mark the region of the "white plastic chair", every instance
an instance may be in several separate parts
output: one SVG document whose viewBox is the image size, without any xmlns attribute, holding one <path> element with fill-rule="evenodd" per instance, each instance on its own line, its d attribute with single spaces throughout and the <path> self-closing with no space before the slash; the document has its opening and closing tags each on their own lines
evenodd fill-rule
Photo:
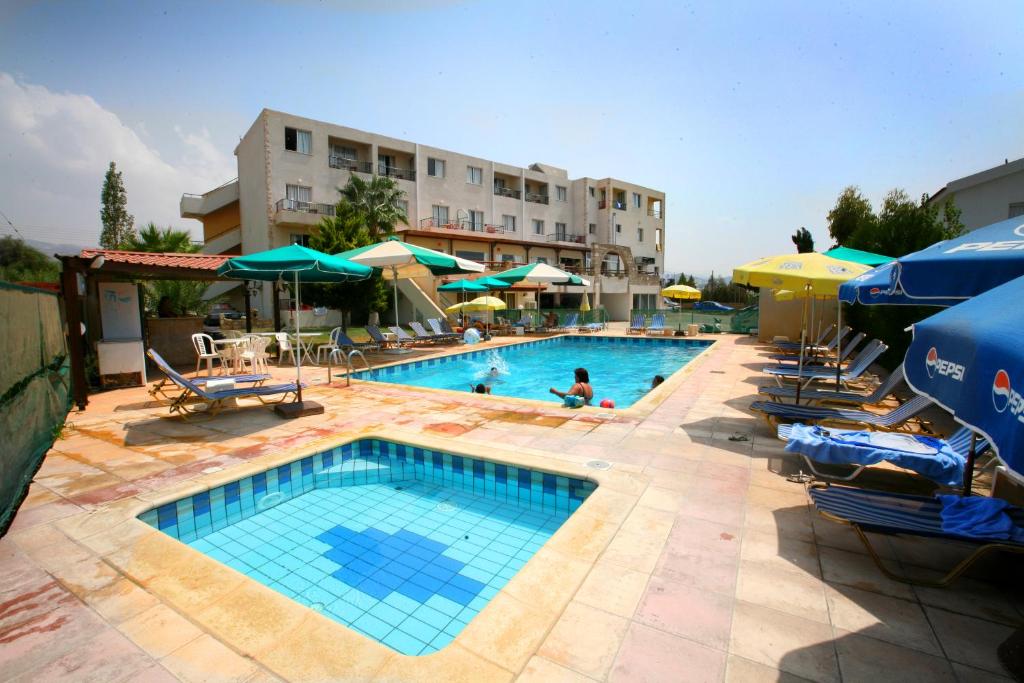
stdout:
<svg viewBox="0 0 1024 683">
<path fill-rule="evenodd" d="M 191 338 L 197 355 L 197 363 L 195 373 L 198 375 L 202 361 L 205 360 L 207 367 L 207 375 L 213 376 L 213 360 L 221 358 L 215 347 L 211 336 L 203 333 L 194 333 Z"/>
<path fill-rule="evenodd" d="M 295 364 L 295 352 L 291 340 L 286 332 L 278 332 L 274 334 L 278 347 L 278 364 L 281 365 L 285 354 L 289 354 L 292 363 Z"/>
<path fill-rule="evenodd" d="M 246 364 L 248 364 L 251 374 L 268 374 L 267 359 L 268 355 L 265 350 L 270 341 L 269 338 L 252 335 L 248 335 L 244 344 L 239 346 L 238 359 L 238 372 L 241 374 L 246 374 Z"/>
<path fill-rule="evenodd" d="M 316 360 L 317 364 L 322 363 L 321 353 L 326 353 L 329 359 L 334 351 L 339 350 L 339 346 L 337 342 L 338 337 L 337 336 L 341 331 L 341 327 L 336 327 L 330 331 L 328 343 L 318 345 L 316 355 Z"/>
</svg>

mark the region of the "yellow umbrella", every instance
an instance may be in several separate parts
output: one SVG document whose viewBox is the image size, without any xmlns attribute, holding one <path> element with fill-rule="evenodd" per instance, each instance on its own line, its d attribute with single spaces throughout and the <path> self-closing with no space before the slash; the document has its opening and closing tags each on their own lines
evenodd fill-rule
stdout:
<svg viewBox="0 0 1024 683">
<path fill-rule="evenodd" d="M 804 253 L 802 254 L 791 254 L 759 259 L 733 269 L 733 283 L 753 287 L 765 287 L 773 289 L 787 289 L 793 291 L 809 289 L 808 296 L 837 296 L 839 285 L 871 269 L 867 266 L 840 260 L 817 253 Z"/>
<path fill-rule="evenodd" d="M 661 290 L 661 296 L 668 298 L 686 300 L 700 300 L 702 295 L 700 290 L 684 285 L 676 284 Z"/>
<path fill-rule="evenodd" d="M 482 296 L 465 303 L 462 310 L 467 311 L 488 311 L 488 325 L 491 321 L 491 315 L 490 311 L 499 310 L 504 310 L 508 307 L 505 302 L 497 297 L 487 296 Z"/>
<path fill-rule="evenodd" d="M 582 312 L 590 312 L 591 308 L 588 295 L 585 291 L 582 296 L 581 302 L 579 310 Z"/>
<path fill-rule="evenodd" d="M 455 313 L 459 312 L 464 308 L 466 304 L 465 302 L 460 302 L 462 303 L 457 303 L 447 307 L 445 310 L 449 313 Z"/>
</svg>

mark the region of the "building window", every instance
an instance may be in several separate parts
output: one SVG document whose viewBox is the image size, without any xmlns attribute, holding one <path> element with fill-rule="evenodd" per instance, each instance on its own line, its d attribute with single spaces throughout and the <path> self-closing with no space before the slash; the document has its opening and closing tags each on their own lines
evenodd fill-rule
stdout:
<svg viewBox="0 0 1024 683">
<path fill-rule="evenodd" d="M 408 219 L 408 200 L 397 200 L 396 203 L 397 208 L 399 208 L 404 216 Z"/>
<path fill-rule="evenodd" d="M 547 264 L 548 262 L 547 258 L 542 256 L 539 256 L 534 258 L 534 263 L 543 264 Z"/>
<path fill-rule="evenodd" d="M 470 166 L 467 166 L 467 183 L 477 185 L 482 185 L 482 168 Z M 442 176 L 443 174 L 443 165 L 442 167 Z"/>
<path fill-rule="evenodd" d="M 1008 218 L 1014 218 L 1020 216 L 1024 216 L 1024 202 L 1019 202 L 1015 203 L 1010 203 L 1009 208 Z"/>
<path fill-rule="evenodd" d="M 639 242 L 643 242 L 643 229 L 638 227 L 637 232 L 637 241 Z"/>
<path fill-rule="evenodd" d="M 443 160 L 432 158 L 428 158 L 428 175 L 434 177 L 441 178 L 445 178 L 445 161 Z"/>
<path fill-rule="evenodd" d="M 309 247 L 309 240 L 310 236 L 307 234 L 290 234 L 290 244 L 296 244 L 305 247 Z"/>
<path fill-rule="evenodd" d="M 293 151 L 304 154 L 311 154 L 311 132 L 288 127 L 285 127 L 285 150 Z"/>
<path fill-rule="evenodd" d="M 591 186 L 591 187 L 588 188 L 589 194 L 589 196 L 593 198 L 595 195 L 595 188 Z"/>
<path fill-rule="evenodd" d="M 469 210 L 469 218 L 470 228 L 475 231 L 482 231 L 484 224 L 484 215 L 483 211 Z"/>
<path fill-rule="evenodd" d="M 588 230 L 589 234 L 593 235 L 596 234 L 597 228 L 597 224 L 595 223 L 590 223 L 588 226 Z"/>
<path fill-rule="evenodd" d="M 536 235 L 544 235 L 544 220 L 533 219 L 532 223 L 533 227 L 533 233 Z"/>
<path fill-rule="evenodd" d="M 482 261 L 485 259 L 485 255 L 483 252 L 459 250 L 456 250 L 455 255 L 457 257 L 474 261 Z"/>
<path fill-rule="evenodd" d="M 565 223 L 556 222 L 555 227 L 556 239 L 563 241 L 567 239 L 567 228 Z"/>
<path fill-rule="evenodd" d="M 449 221 L 449 211 L 447 206 L 433 205 L 432 208 L 432 214 L 433 224 L 436 226 L 440 226 L 447 225 Z"/>
<path fill-rule="evenodd" d="M 561 201 L 567 201 L 567 188 L 560 186 L 556 186 L 556 200 Z"/>
<path fill-rule="evenodd" d="M 302 208 L 308 208 L 308 204 L 312 201 L 311 195 L 312 191 L 311 187 L 287 184 L 286 187 L 286 196 L 288 208 L 294 210 Z"/>
<path fill-rule="evenodd" d="M 507 232 L 516 232 L 516 217 L 513 215 L 503 215 L 502 218 L 504 229 Z"/>
<path fill-rule="evenodd" d="M 502 263 L 516 262 L 516 254 L 502 254 L 501 259 Z"/>
<path fill-rule="evenodd" d="M 638 209 L 641 208 L 641 195 L 638 193 L 632 193 L 633 207 Z"/>
</svg>

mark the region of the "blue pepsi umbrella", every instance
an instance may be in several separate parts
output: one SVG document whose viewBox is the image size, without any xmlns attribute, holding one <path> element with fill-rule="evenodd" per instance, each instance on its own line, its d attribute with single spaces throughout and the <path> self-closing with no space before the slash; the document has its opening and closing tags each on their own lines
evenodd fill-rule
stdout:
<svg viewBox="0 0 1024 683">
<path fill-rule="evenodd" d="M 960 303 L 961 299 L 946 298 L 922 300 L 909 297 L 900 289 L 893 287 L 895 262 L 890 262 L 874 268 L 840 285 L 839 290 L 839 300 L 848 303 L 857 303 L 865 305 L 919 305 L 952 306 Z"/>
<path fill-rule="evenodd" d="M 1020 343 L 1024 327 L 1024 276 L 995 288 L 913 325 L 913 340 L 905 358 L 904 366 L 907 382 L 914 391 L 930 398 L 951 412 L 957 420 L 985 436 L 1003 462 L 1016 472 L 1024 474 L 1024 344 Z"/>
<path fill-rule="evenodd" d="M 892 283 L 912 299 L 947 298 L 966 299 L 1024 275 L 1024 217 L 1016 217 L 975 230 L 954 239 L 937 243 L 925 249 L 898 259 Z"/>
</svg>

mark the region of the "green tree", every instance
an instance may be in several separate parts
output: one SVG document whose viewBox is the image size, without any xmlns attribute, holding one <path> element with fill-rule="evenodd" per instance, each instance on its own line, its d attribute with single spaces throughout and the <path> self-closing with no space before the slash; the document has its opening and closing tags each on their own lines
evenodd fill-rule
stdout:
<svg viewBox="0 0 1024 683">
<path fill-rule="evenodd" d="M 689 286 L 696 288 L 697 284 L 693 275 L 690 275 L 686 283 Z"/>
<path fill-rule="evenodd" d="M 15 282 L 57 282 L 59 275 L 59 263 L 41 251 L 25 243 L 22 239 L 12 236 L 2 236 L 0 240 L 0 280 Z"/>
<path fill-rule="evenodd" d="M 687 277 L 682 271 L 678 276 L 676 284 L 683 285 L 687 285 L 688 283 Z"/>
<path fill-rule="evenodd" d="M 133 233 L 123 245 L 123 248 L 134 251 L 157 253 L 194 253 L 199 251 L 200 247 L 192 242 L 190 233 L 186 231 L 176 230 L 172 227 L 161 228 L 150 222 L 136 234 Z"/>
<path fill-rule="evenodd" d="M 177 313 L 183 315 L 199 315 L 205 313 L 213 301 L 202 299 L 210 283 L 205 281 L 169 280 L 154 280 L 145 282 L 145 303 L 148 310 L 157 311 L 161 300 L 166 296 L 170 300 L 172 309 Z M 172 227 L 162 228 L 150 222 L 136 234 L 132 234 L 121 247 L 128 250 L 155 253 L 197 253 L 201 248 L 191 242 L 191 235 L 188 231 L 176 230 Z"/>
<path fill-rule="evenodd" d="M 388 305 L 388 290 L 380 276 L 374 276 L 367 280 L 340 284 L 315 284 L 303 286 L 303 297 L 315 305 L 320 305 L 341 310 L 347 327 L 349 317 L 353 317 L 361 322 L 365 320 L 369 312 L 386 310 Z M 365 217 L 357 207 L 342 199 L 336 206 L 335 217 L 323 217 L 310 236 L 309 247 L 328 254 L 334 254 L 374 243 Z"/>
<path fill-rule="evenodd" d="M 792 242 L 796 245 L 798 253 L 809 253 L 814 251 L 814 243 L 812 235 L 805 227 L 802 227 L 797 230 L 795 234 L 791 236 Z"/>
<path fill-rule="evenodd" d="M 101 219 L 103 226 L 99 240 L 102 247 L 106 249 L 120 249 L 133 235 L 133 230 L 134 217 L 127 212 L 127 200 L 121 172 L 116 170 L 116 164 L 112 160 L 106 173 L 101 194 Z"/>
<path fill-rule="evenodd" d="M 928 204 L 926 194 L 916 203 L 903 189 L 894 189 L 887 194 L 876 218 L 863 224 L 851 237 L 848 246 L 871 252 L 901 256 L 924 248 L 933 244 L 962 234 L 963 226 L 960 220 L 960 212 L 951 201 L 941 207 Z"/>
<path fill-rule="evenodd" d="M 875 218 L 871 204 L 861 193 L 859 187 L 851 185 L 845 188 L 838 198 L 834 207 L 827 215 L 829 233 L 837 246 L 848 246 L 849 241 L 856 232 L 868 228 Z"/>
<path fill-rule="evenodd" d="M 408 218 L 401 204 L 407 194 L 397 186 L 395 179 L 384 176 L 375 176 L 368 181 L 353 173 L 346 187 L 339 189 L 341 200 L 349 205 L 361 218 L 369 235 L 370 243 L 376 242 L 394 233 L 396 226 L 400 223 L 408 225 Z"/>
</svg>

